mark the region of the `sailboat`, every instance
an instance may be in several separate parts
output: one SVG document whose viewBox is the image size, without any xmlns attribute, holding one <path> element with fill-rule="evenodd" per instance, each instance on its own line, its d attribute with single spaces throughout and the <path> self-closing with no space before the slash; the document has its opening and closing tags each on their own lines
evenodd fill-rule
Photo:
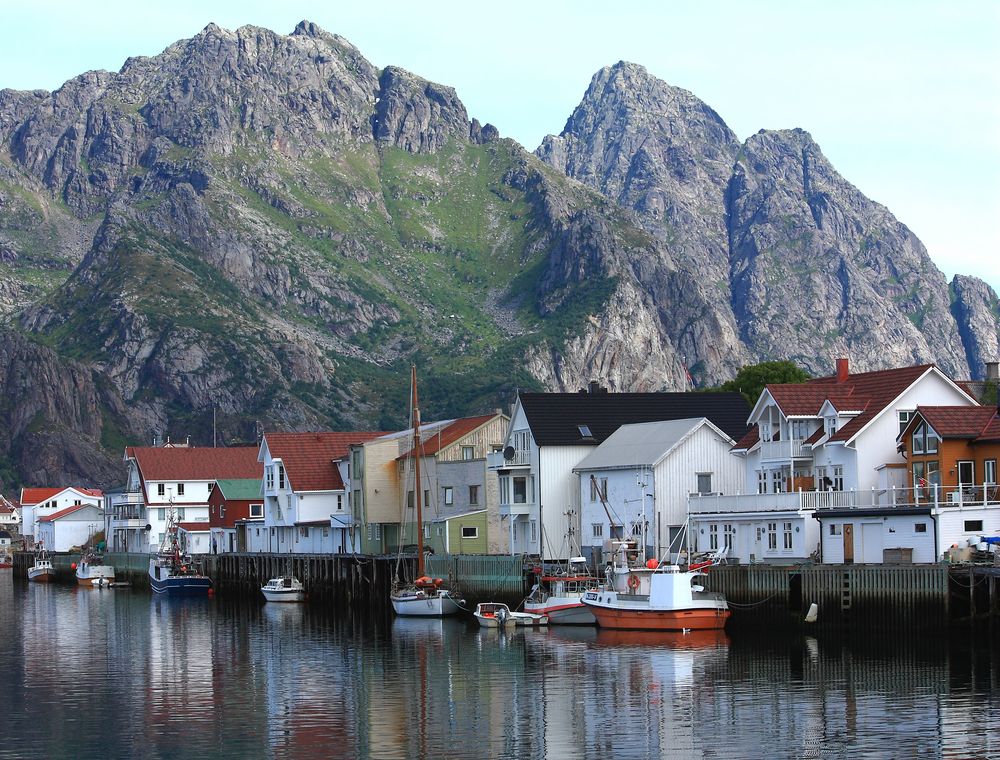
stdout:
<svg viewBox="0 0 1000 760">
<path fill-rule="evenodd" d="M 432 578 L 426 575 L 423 540 L 423 512 L 420 467 L 421 440 L 420 435 L 420 421 L 415 364 L 411 369 L 411 408 L 413 431 L 413 440 L 410 457 L 414 463 L 415 483 L 414 482 L 416 536 L 417 540 L 417 571 L 415 580 L 409 584 L 400 584 L 399 575 L 400 562 L 398 560 L 396 581 L 390 595 L 390 599 L 396 614 L 402 616 L 439 617 L 457 614 L 464 606 L 466 600 L 453 597 L 441 578 Z M 402 524 L 406 523 L 405 509 Z"/>
</svg>

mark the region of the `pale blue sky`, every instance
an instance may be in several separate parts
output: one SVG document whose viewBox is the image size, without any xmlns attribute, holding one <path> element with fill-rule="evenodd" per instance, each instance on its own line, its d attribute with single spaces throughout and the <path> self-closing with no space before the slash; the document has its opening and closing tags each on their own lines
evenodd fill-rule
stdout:
<svg viewBox="0 0 1000 760">
<path fill-rule="evenodd" d="M 657 77 L 690 90 L 713 107 L 742 139 L 761 128 L 807 128 L 839 171 L 869 196 L 887 206 L 923 240 L 941 270 L 978 275 L 1000 288 L 1000 4 L 997 0 L 841 2 L 750 1 L 562 2 L 314 2 L 203 1 L 79 3 L 60 0 L 0 1 L 3 43 L 0 47 L 0 87 L 55 89 L 68 78 L 89 69 L 117 70 L 129 55 L 154 55 L 175 40 L 191 36 L 211 21 L 229 29 L 253 23 L 287 34 L 304 17 L 352 41 L 376 65 L 394 64 L 456 88 L 471 114 L 533 150 L 545 134 L 559 132 L 597 69 L 623 59 L 643 64 Z"/>
</svg>

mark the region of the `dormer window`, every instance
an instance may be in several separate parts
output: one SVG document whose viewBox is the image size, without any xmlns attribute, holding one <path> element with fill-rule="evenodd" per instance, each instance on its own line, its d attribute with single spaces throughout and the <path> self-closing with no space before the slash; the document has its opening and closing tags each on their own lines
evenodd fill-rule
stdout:
<svg viewBox="0 0 1000 760">
<path fill-rule="evenodd" d="M 824 425 L 825 435 L 829 437 L 833 436 L 837 430 L 837 421 L 836 417 L 831 416 L 824 419 Z"/>
<path fill-rule="evenodd" d="M 933 454 L 938 452 L 938 446 L 939 440 L 936 434 L 927 424 L 922 422 L 915 429 L 912 435 L 911 444 L 911 452 L 914 454 Z"/>
</svg>

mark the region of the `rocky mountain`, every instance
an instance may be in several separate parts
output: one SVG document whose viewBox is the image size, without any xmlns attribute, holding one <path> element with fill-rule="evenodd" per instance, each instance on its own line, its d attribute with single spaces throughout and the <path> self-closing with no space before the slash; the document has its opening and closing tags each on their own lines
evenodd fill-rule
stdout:
<svg viewBox="0 0 1000 760">
<path fill-rule="evenodd" d="M 288 37 L 251 26 L 228 32 L 213 25 L 151 58 L 130 58 L 118 73 L 89 72 L 51 93 L 0 91 L 0 310 L 9 324 L 0 334 L 4 403 L 0 408 L 0 488 L 58 480 L 116 481 L 115 449 L 158 432 L 209 442 L 214 421 L 222 440 L 252 440 L 260 428 L 382 427 L 405 425 L 406 364 L 418 362 L 426 417 L 485 411 L 508 399 L 514 388 L 576 389 L 595 376 L 616 390 L 677 389 L 721 382 L 746 363 L 765 358 L 794 358 L 813 371 L 826 371 L 836 355 L 847 354 L 862 368 L 929 358 L 960 376 L 997 351 L 995 293 L 968 277 L 949 288 L 909 230 L 839 177 L 804 131 L 763 132 L 741 143 L 712 108 L 628 63 L 599 71 L 561 136 L 547 138 L 536 156 L 469 116 L 454 90 L 392 66 L 377 68 L 347 41 L 304 21 Z M 36 367 L 44 369 L 46 382 L 28 382 Z"/>
<path fill-rule="evenodd" d="M 741 144 L 714 111 L 690 93 L 653 78 L 643 67 L 623 62 L 599 71 L 560 135 L 547 137 L 536 152 L 544 161 L 636 212 L 639 222 L 682 263 L 680 273 L 662 265 L 651 280 L 661 286 L 686 276 L 690 283 L 657 300 L 671 305 L 663 328 L 681 354 L 689 358 L 696 381 L 711 383 L 732 373 L 732 366 L 780 357 L 794 360 L 815 374 L 828 371 L 833 356 L 848 356 L 859 370 L 933 360 L 955 377 L 981 376 L 985 361 L 998 359 L 996 297 L 984 282 L 974 286 L 957 277 L 951 289 L 919 240 L 884 207 L 867 198 L 837 173 L 808 134 L 801 130 L 762 130 Z M 690 329 L 707 329 L 708 334 L 690 338 Z"/>
</svg>

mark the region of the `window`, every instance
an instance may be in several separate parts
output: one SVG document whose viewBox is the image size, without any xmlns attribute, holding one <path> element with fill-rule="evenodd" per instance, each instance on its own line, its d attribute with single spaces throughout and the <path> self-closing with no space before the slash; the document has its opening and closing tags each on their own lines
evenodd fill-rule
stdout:
<svg viewBox="0 0 1000 760">
<path fill-rule="evenodd" d="M 793 541 L 792 522 L 783 522 L 783 548 L 790 551 L 793 547 Z"/>
<path fill-rule="evenodd" d="M 814 472 L 815 478 L 815 486 L 818 491 L 828 491 L 832 486 L 832 480 L 828 478 L 826 467 L 816 467 Z"/>
<path fill-rule="evenodd" d="M 530 520 L 530 539 L 531 543 L 535 543 L 537 540 L 537 525 L 535 520 Z"/>
<path fill-rule="evenodd" d="M 462 539 L 478 539 L 478 527 L 474 526 L 470 527 L 462 526 Z"/>
<path fill-rule="evenodd" d="M 777 550 L 777 523 L 767 523 L 767 528 L 768 550 Z"/>
<path fill-rule="evenodd" d="M 273 465 L 266 468 L 265 475 L 265 484 L 266 490 L 273 490 L 274 486 L 274 469 Z"/>
<path fill-rule="evenodd" d="M 343 494 L 337 494 L 336 499 L 336 511 L 343 511 Z"/>
<path fill-rule="evenodd" d="M 844 485 L 843 466 L 838 465 L 833 467 L 833 482 L 832 489 L 835 491 L 844 491 Z"/>
<path fill-rule="evenodd" d="M 758 493 L 762 494 L 767 492 L 767 473 L 762 470 L 757 471 L 758 481 Z"/>
<path fill-rule="evenodd" d="M 178 483 L 177 486 L 177 496 L 181 496 L 185 495 L 185 484 L 183 483 Z"/>
<path fill-rule="evenodd" d="M 835 435 L 837 428 L 837 422 L 836 417 L 831 416 L 824 418 L 824 425 L 825 435 L 829 437 Z"/>
<path fill-rule="evenodd" d="M 423 494 L 423 501 L 422 503 L 425 507 L 430 505 L 431 502 L 430 497 L 430 493 L 431 493 L 429 489 L 424 489 Z"/>
<path fill-rule="evenodd" d="M 940 476 L 939 463 L 936 459 L 932 461 L 914 461 L 912 467 L 914 489 L 918 489 L 918 495 L 925 498 L 929 498 L 933 494 L 934 486 L 940 486 L 941 482 Z"/>
<path fill-rule="evenodd" d="M 697 488 L 699 494 L 708 494 L 712 492 L 712 473 L 697 473 Z"/>
<path fill-rule="evenodd" d="M 607 498 L 607 478 L 597 478 L 591 475 L 590 482 L 590 501 L 593 503 Z"/>
<path fill-rule="evenodd" d="M 981 532 L 983 529 L 983 522 L 980 518 L 980 520 L 964 520 L 964 532 Z"/>
<path fill-rule="evenodd" d="M 361 450 L 356 449 L 351 452 L 351 457 L 349 475 L 352 478 L 356 478 L 360 479 L 362 475 L 361 458 Z"/>
<path fill-rule="evenodd" d="M 381 541 L 381 524 L 377 523 L 368 523 L 368 537 L 370 541 Z"/>
<path fill-rule="evenodd" d="M 161 497 L 165 495 L 165 484 L 163 483 L 158 483 L 157 486 L 157 495 Z"/>
<path fill-rule="evenodd" d="M 306 538 L 308 538 L 309 534 L 309 527 L 305 526 L 301 526 L 300 529 L 300 533 L 301 537 Z"/>
<path fill-rule="evenodd" d="M 592 536 L 595 538 L 599 538 L 603 537 L 603 524 L 599 523 L 594 523 L 596 524 L 592 524 Z"/>
<path fill-rule="evenodd" d="M 513 434 L 513 444 L 516 451 L 521 452 L 527 452 L 530 448 L 530 440 L 528 431 L 518 431 Z"/>
<path fill-rule="evenodd" d="M 263 503 L 258 503 L 254 504 L 249 504 L 249 517 L 252 519 L 260 519 L 264 517 L 263 510 Z"/>
<path fill-rule="evenodd" d="M 829 536 L 838 536 L 842 535 L 842 524 L 835 524 L 831 523 L 829 526 Z"/>
<path fill-rule="evenodd" d="M 511 539 L 512 543 L 516 543 L 517 539 L 517 524 L 516 520 L 511 520 Z"/>
<path fill-rule="evenodd" d="M 730 549 L 733 549 L 735 542 L 735 526 L 731 524 L 724 524 L 723 529 L 724 545 Z"/>
<path fill-rule="evenodd" d="M 277 464 L 278 485 L 278 489 L 280 490 L 285 488 L 285 470 L 282 463 Z"/>
<path fill-rule="evenodd" d="M 322 530 L 322 534 L 323 538 L 327 538 L 329 534 L 329 528 L 324 527 Z"/>
<path fill-rule="evenodd" d="M 793 420 L 791 423 L 791 437 L 793 440 L 800 441 L 805 440 L 811 433 L 810 428 L 810 422 L 807 420 Z"/>
<path fill-rule="evenodd" d="M 454 491 L 453 487 L 444 487 L 444 503 L 447 507 L 454 504 Z"/>
<path fill-rule="evenodd" d="M 479 505 L 479 485 L 469 485 L 469 505 Z"/>
<path fill-rule="evenodd" d="M 414 509 L 415 505 L 415 497 L 414 492 L 415 491 L 411 490 L 407 492 L 407 509 Z"/>
<path fill-rule="evenodd" d="M 994 459 L 984 461 L 984 483 L 993 484 L 997 483 L 996 476 L 996 470 L 997 460 Z"/>
<path fill-rule="evenodd" d="M 899 424 L 898 431 L 898 435 L 901 435 L 913 417 L 915 413 L 913 410 L 900 410 L 898 413 L 898 420 Z"/>
<path fill-rule="evenodd" d="M 513 477 L 513 503 L 518 504 L 523 504 L 528 503 L 527 492 L 527 477 Z"/>
<path fill-rule="evenodd" d="M 624 535 L 624 526 L 614 524 L 610 526 L 610 539 L 623 539 Z"/>
<path fill-rule="evenodd" d="M 360 510 L 362 503 L 361 489 L 355 489 L 352 493 L 352 501 L 351 506 L 356 510 Z"/>
<path fill-rule="evenodd" d="M 937 453 L 939 440 L 936 434 L 926 423 L 922 422 L 914 429 L 911 439 L 911 453 L 916 454 L 932 454 Z"/>
<path fill-rule="evenodd" d="M 718 524 L 709 524 L 709 551 L 717 551 L 719 547 L 718 544 Z"/>
<path fill-rule="evenodd" d="M 423 528 L 424 538 L 430 538 L 431 534 L 431 527 L 429 523 L 425 523 Z"/>
<path fill-rule="evenodd" d="M 578 425 L 578 429 L 582 438 L 593 438 L 593 435 L 588 425 Z"/>
<path fill-rule="evenodd" d="M 443 535 L 443 528 L 440 526 L 438 526 L 436 533 L 438 537 L 442 537 Z"/>
<path fill-rule="evenodd" d="M 967 487 L 975 484 L 975 462 L 966 460 L 966 461 L 957 461 L 958 483 L 960 487 L 965 486 Z"/>
<path fill-rule="evenodd" d="M 914 533 L 927 533 L 927 527 L 926 523 L 916 523 L 914 526 Z"/>
<path fill-rule="evenodd" d="M 462 446 L 462 459 L 465 461 L 469 461 L 475 459 L 475 450 L 474 446 Z"/>
<path fill-rule="evenodd" d="M 181 521 L 185 519 L 185 509 L 183 508 L 178 508 L 177 511 L 177 517 L 178 521 Z"/>
<path fill-rule="evenodd" d="M 771 473 L 771 493 L 781 493 L 783 490 L 783 481 L 782 472 L 779 470 L 773 470 Z"/>
</svg>

